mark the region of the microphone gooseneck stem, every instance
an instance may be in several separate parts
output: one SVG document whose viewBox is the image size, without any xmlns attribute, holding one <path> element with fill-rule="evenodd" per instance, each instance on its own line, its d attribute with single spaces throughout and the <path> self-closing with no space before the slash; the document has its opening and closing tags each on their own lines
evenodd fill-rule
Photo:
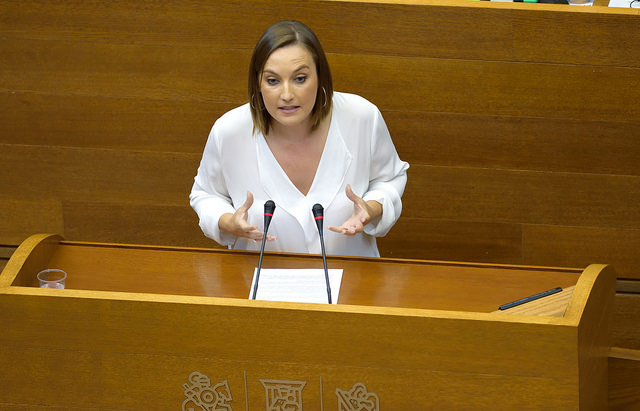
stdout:
<svg viewBox="0 0 640 411">
<path fill-rule="evenodd" d="M 326 259 L 326 255 L 323 234 L 323 230 L 324 210 L 321 204 L 317 203 L 312 208 L 312 213 L 314 217 L 318 230 L 321 247 L 322 254 L 324 267 L 325 278 L 327 290 L 328 303 L 331 305 L 332 301 L 330 283 L 329 278 Z"/>
<path fill-rule="evenodd" d="M 260 251 L 258 267 L 256 273 L 255 283 L 254 285 L 252 299 L 256 300 L 259 280 L 266 240 L 267 240 L 267 232 L 276 207 L 274 202 L 271 200 L 266 200 L 264 207 L 264 232 Z"/>
<path fill-rule="evenodd" d="M 332 304 L 332 301 L 330 283 L 329 279 L 328 272 L 326 257 L 324 241 L 322 232 L 320 231 L 321 248 L 322 252 L 323 261 L 324 267 L 325 278 L 327 290 L 328 302 L 330 304 Z"/>
<path fill-rule="evenodd" d="M 259 280 L 262 262 L 264 251 L 266 240 L 266 229 L 262 240 L 261 251 L 259 256 L 259 260 L 254 287 L 252 299 L 256 299 Z"/>
</svg>

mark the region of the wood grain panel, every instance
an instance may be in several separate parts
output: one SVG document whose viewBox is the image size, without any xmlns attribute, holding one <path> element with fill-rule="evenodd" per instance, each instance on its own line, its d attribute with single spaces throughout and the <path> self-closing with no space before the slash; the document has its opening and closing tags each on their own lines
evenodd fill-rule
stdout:
<svg viewBox="0 0 640 411">
<path fill-rule="evenodd" d="M 638 251 L 640 247 L 640 230 L 627 228 L 629 226 L 624 224 L 619 228 L 575 227 L 536 225 L 524 225 L 523 230 L 523 246 L 524 258 L 523 263 L 528 264 L 534 262 L 541 265 L 580 266 L 595 262 L 610 264 L 614 266 L 619 278 L 633 278 L 640 279 L 640 269 L 638 265 Z"/>
<path fill-rule="evenodd" d="M 640 294 L 625 294 L 617 293 L 615 301 L 614 323 L 612 341 L 612 346 L 640 350 L 640 329 L 639 325 L 640 313 Z"/>
<path fill-rule="evenodd" d="M 623 293 L 629 293 L 640 294 L 640 281 L 631 279 L 618 279 L 616 285 L 616 291 Z"/>
<path fill-rule="evenodd" d="M 63 234 L 64 230 L 62 208 L 61 201 L 53 196 L 47 198 L 43 196 L 39 201 L 31 201 L 21 199 L 19 193 L 13 196 L 5 191 L 0 197 L 0 244 L 5 245 L 16 245 L 21 243 L 32 234 L 46 232 Z"/>
<path fill-rule="evenodd" d="M 60 326 L 55 334 L 56 341 L 70 351 L 98 351 L 106 353 L 147 353 L 151 355 L 166 355 L 182 344 L 187 331 L 191 342 L 188 352 L 193 356 L 209 358 L 213 353 L 220 358 L 292 363 L 336 367 L 372 367 L 449 372 L 465 374 L 493 374 L 524 377 L 569 378 L 570 372 L 562 367 L 551 367 L 538 359 L 540 355 L 547 353 L 560 364 L 570 365 L 576 348 L 567 342 L 575 335 L 572 327 L 552 327 L 545 333 L 549 321 L 519 323 L 511 316 L 502 320 L 487 316 L 485 321 L 472 321 L 472 313 L 463 321 L 445 317 L 431 318 L 425 314 L 412 316 L 390 315 L 383 311 L 379 313 L 360 313 L 347 307 L 345 312 L 326 313 L 322 311 L 244 305 L 242 299 L 232 299 L 228 305 L 207 304 L 209 298 L 190 297 L 192 304 L 170 295 L 164 304 L 162 296 L 147 295 L 146 301 L 127 301 L 126 297 L 117 299 L 32 297 L 23 303 L 17 302 L 15 296 L 7 295 L 1 302 L 0 318 L 5 322 L 7 331 L 0 336 L 3 345 L 15 347 L 18 337 L 22 348 L 45 347 L 51 332 L 42 322 L 53 321 Z M 323 342 L 323 333 L 330 329 L 334 330 L 331 345 L 310 342 L 316 339 Z M 520 358 L 522 369 L 513 369 L 515 358 Z M 43 312 L 41 304 L 47 301 L 51 310 Z M 255 343 L 263 340 L 263 348 L 257 353 Z M 254 328 L 256 318 L 262 319 L 262 327 Z M 127 293 L 105 294 L 115 298 Z M 371 335 L 376 335 L 376 343 L 372 346 Z M 31 319 L 21 326 L 19 319 Z M 75 332 L 84 330 L 82 339 Z M 496 347 L 502 347 L 505 351 L 496 352 Z M 523 341 L 534 334 L 538 337 Z M 291 349 L 302 346 L 310 349 Z M 241 337 L 229 339 L 229 335 Z M 459 338 L 467 334 L 469 339 Z M 358 350 L 366 345 L 367 350 Z"/>
<path fill-rule="evenodd" d="M 522 261 L 521 239 L 522 235 L 520 226 L 516 224 L 484 223 L 476 223 L 460 221 L 448 221 L 402 217 L 387 236 L 378 239 L 378 245 L 381 255 L 385 257 L 437 260 L 450 260 L 483 262 L 518 263 Z"/>
<path fill-rule="evenodd" d="M 613 411 L 622 410 L 630 410 L 637 409 L 640 404 L 640 373 L 640 351 L 615 348 L 612 348 L 609 360 L 609 409 Z"/>
<path fill-rule="evenodd" d="M 0 245 L 0 261 L 5 261 L 5 262 L 11 257 L 13 253 L 16 249 L 16 247 L 12 246 Z M 1 272 L 2 268 L 0 268 Z"/>
<path fill-rule="evenodd" d="M 71 42 L 22 39 L 0 42 L 0 72 L 4 73 L 3 90 L 56 94 L 97 95 L 110 97 L 210 101 L 224 103 L 246 101 L 247 86 L 246 74 L 251 53 L 246 50 L 215 50 L 198 47 L 180 47 Z"/>
<path fill-rule="evenodd" d="M 384 111 L 384 116 L 401 157 L 412 164 L 419 163 L 434 165 L 457 166 L 640 175 L 640 153 L 635 135 L 640 135 L 640 123 L 458 114 L 446 113 Z M 27 144 L 185 152 L 200 154 L 211 126 L 218 117 L 236 105 L 229 103 L 174 101 L 83 96 L 57 96 L 40 94 L 0 92 L 0 123 L 6 124 L 12 132 L 0 134 L 0 142 Z"/>
<path fill-rule="evenodd" d="M 640 122 L 622 122 L 526 117 L 499 116 L 429 112 L 383 111 L 383 115 L 402 159 L 414 165 L 420 164 L 461 167 L 495 168 L 557 172 L 578 172 L 604 174 L 640 175 L 640 146 L 636 140 L 640 132 Z"/>
<path fill-rule="evenodd" d="M 89 3 L 75 0 L 62 2 L 52 2 L 39 0 L 17 1 L 8 0 L 0 4 L 0 20 L 3 34 L 16 38 L 51 39 L 80 42 L 95 42 L 129 44 L 169 44 L 177 46 L 188 44 L 200 44 L 205 46 L 252 47 L 260 34 L 277 13 L 270 14 L 268 10 L 263 10 L 264 16 L 262 20 L 257 12 L 252 19 L 237 19 L 251 9 L 248 3 L 265 6 L 269 4 L 271 9 L 278 9 L 277 3 L 264 1 L 238 2 L 221 0 L 214 3 L 203 1 L 162 1 L 139 3 L 117 0 L 105 2 L 101 1 Z"/>
<path fill-rule="evenodd" d="M 609 357 L 609 410 L 624 410 L 633 409 L 639 402 L 637 387 L 640 383 L 640 362 L 617 357 Z M 157 357 L 134 355 L 125 355 L 120 358 L 108 355 L 102 357 L 103 364 L 111 364 L 106 371 L 108 375 L 101 374 L 100 382 L 104 388 L 106 383 L 111 390 L 119 386 L 118 381 L 126 380 L 133 383 L 128 387 L 144 387 L 149 379 L 149 372 L 158 361 Z M 162 361 L 166 364 L 165 373 L 153 377 L 176 389 L 159 391 L 152 397 L 166 401 L 163 406 L 170 402 L 180 405 L 184 397 L 178 388 L 187 381 L 190 371 L 203 368 L 203 360 L 184 357 L 165 357 Z M 33 366 L 42 366 L 43 362 L 52 363 L 76 360 L 79 353 L 62 353 L 54 350 L 44 351 L 38 354 L 34 349 L 16 349 L 12 354 L 15 358 L 22 358 L 24 364 L 37 358 L 41 362 Z M 217 361 L 215 365 L 223 370 L 229 368 L 226 377 L 236 376 L 229 380 L 229 387 L 235 392 L 240 391 L 244 381 L 238 369 L 239 364 L 228 362 Z M 463 408 L 468 405 L 463 402 L 457 403 L 455 399 L 459 397 L 455 387 L 450 387 L 437 395 L 440 403 L 457 404 Z M 130 395 L 128 400 L 123 398 L 112 398 L 118 407 L 126 407 L 131 400 L 139 399 L 141 403 L 150 396 L 150 392 L 141 388 L 135 395 Z M 431 373 L 418 379 L 415 372 L 405 376 L 396 371 L 396 378 L 409 378 L 413 381 L 418 381 L 416 387 L 423 383 L 427 385 L 435 380 L 439 381 L 442 377 Z M 3 409 L 22 411 L 38 409 L 35 405 L 0 403 Z M 42 378 L 42 387 L 50 384 L 42 376 L 23 375 L 27 367 L 15 368 L 16 376 L 25 379 Z M 481 397 L 487 394 L 487 390 L 494 390 L 495 380 L 485 375 L 486 380 L 481 392 L 477 393 Z M 362 377 L 361 371 L 354 370 L 350 373 L 343 373 L 344 380 L 343 384 L 349 384 L 349 379 Z M 15 386 L 19 390 L 12 393 L 34 394 L 25 387 Z M 69 409 L 65 407 L 46 406 L 47 410 L 61 411 Z M 231 403 L 237 406 L 244 398 L 239 396 Z M 95 410 L 93 406 L 73 408 L 81 410 Z M 67 390 L 66 386 L 52 387 L 52 389 Z M 327 394 L 326 402 L 335 401 Z M 177 368 L 173 371 L 168 373 L 168 366 Z M 208 363 L 207 368 L 214 367 L 214 363 Z M 62 355 L 61 359 L 51 357 Z M 95 374 L 90 379 L 95 379 Z"/>
<path fill-rule="evenodd" d="M 550 13 L 546 11 L 530 10 L 512 12 L 513 32 L 513 46 L 515 58 L 524 61 L 549 62 L 559 62 L 573 64 L 587 64 L 615 66 L 640 67 L 640 44 L 632 39 L 640 37 L 640 27 L 637 13 L 617 14 L 586 13 Z"/>
<path fill-rule="evenodd" d="M 126 199 L 126 201 L 159 204 L 172 204 L 181 205 L 188 201 L 188 197 L 200 159 L 200 155 L 167 152 L 131 151 L 34 146 L 0 145 L 0 161 L 4 178 L 0 179 L 0 191 L 4 196 L 30 200 L 46 200 L 51 198 L 99 201 L 113 199 Z"/>
<path fill-rule="evenodd" d="M 3 2 L 0 9 L 4 9 L 1 32 L 11 37 L 117 43 L 191 45 L 219 48 L 240 48 L 251 49 L 264 29 L 281 19 L 297 19 L 305 22 L 317 33 L 326 51 L 342 53 L 413 55 L 440 57 L 456 57 L 461 55 L 465 58 L 497 60 L 512 59 L 512 29 L 507 11 L 489 8 L 472 10 L 461 7 L 417 7 L 408 5 L 368 4 L 364 8 L 358 3 L 311 1 L 245 1 L 241 3 L 230 1 L 207 2 L 201 1 L 161 1 L 140 5 L 124 1 L 92 4 L 76 1 L 53 3 L 35 0 L 24 2 Z M 63 30 L 51 21 L 66 21 Z M 384 28 L 377 25 L 382 18 L 385 22 Z"/>
<path fill-rule="evenodd" d="M 403 210 L 404 216 L 448 220 L 577 226 L 640 228 L 640 181 L 640 177 L 561 173 L 551 173 L 488 169 L 475 169 L 416 165 L 409 169 L 407 186 L 402 202 L 407 205 Z"/>
<path fill-rule="evenodd" d="M 640 118 L 640 110 L 635 103 L 640 97 L 640 87 L 632 87 L 640 77 L 640 68 L 628 68 L 484 61 L 354 55 L 329 55 L 336 89 L 354 92 L 374 101 L 383 110 L 446 112 L 598 120 L 623 120 Z M 373 80 L 363 81 L 362 71 L 357 67 L 366 67 L 367 77 Z"/>
<path fill-rule="evenodd" d="M 554 409 L 575 409 L 578 401 L 572 401 L 572 380 L 511 375 L 506 378 L 490 373 L 435 372 L 431 370 L 371 367 L 333 367 L 313 365 L 304 368 L 298 362 L 278 363 L 269 361 L 264 357 L 251 362 L 232 359 L 216 360 L 216 347 L 212 346 L 211 353 L 206 356 L 196 356 L 136 353 L 112 353 L 43 349 L 30 349 L 12 346 L 0 354 L 0 362 L 8 362 L 7 356 L 25 366 L 13 372 L 14 378 L 3 385 L 8 388 L 4 396 L 15 402 L 26 403 L 54 404 L 54 408 L 65 405 L 65 409 L 128 409 L 140 409 L 142 404 L 151 409 L 179 409 L 185 399 L 183 384 L 187 384 L 190 373 L 199 370 L 214 379 L 211 384 L 227 381 L 233 400 L 227 403 L 235 409 L 265 409 L 265 389 L 259 380 L 270 378 L 304 381 L 305 385 L 301 399 L 304 410 L 341 410 L 335 392 L 335 388 L 350 389 L 356 381 L 366 381 L 367 387 L 378 395 L 382 404 L 391 404 L 394 408 L 409 411 L 440 408 L 444 403 L 448 409 L 495 409 L 496 402 L 506 409 L 522 409 L 533 404 Z M 47 382 L 46 375 L 64 374 L 52 382 Z M 37 386 L 38 390 L 28 390 L 26 380 Z M 34 376 L 26 370 L 42 370 Z M 74 387 L 69 390 L 63 389 L 67 383 Z M 244 372 L 248 397 L 246 402 Z M 53 395 L 63 390 L 64 395 Z M 321 385 L 318 374 L 323 376 Z"/>
<path fill-rule="evenodd" d="M 284 18 L 303 20 L 317 32 L 327 51 L 345 53 L 386 54 L 497 60 L 518 60 L 554 62 L 637 66 L 638 44 L 629 40 L 637 30 L 632 11 L 620 10 L 610 11 L 604 19 L 601 13 L 581 13 L 574 9 L 541 5 L 532 8 L 520 5 L 475 4 L 471 7 L 460 7 L 454 2 L 394 2 L 399 4 L 368 3 L 364 9 L 360 2 L 336 2 L 308 1 L 303 5 L 295 1 L 246 1 L 241 4 L 233 1 L 204 2 L 200 1 L 156 2 L 144 6 L 122 1 L 87 4 L 81 1 L 51 2 L 34 0 L 2 2 L 0 10 L 2 33 L 14 37 L 120 43 L 170 44 L 174 45 L 199 44 L 212 47 L 251 48 L 262 31 L 272 23 Z M 237 15 L 246 15 L 248 10 L 259 10 L 246 19 L 237 19 Z M 65 21 L 63 30 L 51 21 Z M 386 22 L 383 29 L 376 25 L 381 18 Z M 341 27 L 351 27 L 347 32 Z M 628 38 L 623 33 L 633 33 Z"/>
<path fill-rule="evenodd" d="M 329 58 L 337 89 L 363 95 L 376 103 L 384 110 L 437 111 L 560 118 L 564 117 L 606 120 L 621 120 L 640 117 L 640 109 L 634 104 L 640 97 L 640 88 L 627 87 L 637 81 L 640 69 L 460 60 L 381 56 L 330 54 Z M 212 50 L 197 48 L 175 48 L 152 46 L 74 43 L 17 39 L 0 45 L 0 71 L 6 73 L 6 88 L 16 91 L 35 91 L 53 94 L 71 94 L 163 99 L 209 101 L 238 104 L 245 101 L 246 77 L 238 72 L 245 72 L 250 54 L 245 50 Z M 362 71 L 355 68 L 367 67 L 367 75 L 377 80 L 362 82 Z"/>
<path fill-rule="evenodd" d="M 58 95 L 8 92 L 0 92 L 0 122 L 8 132 L 0 133 L 0 143 L 12 143 L 30 145 L 103 148 L 123 150 L 140 150 L 195 153 L 201 155 L 210 129 L 215 119 L 236 105 L 222 103 L 120 98 L 115 97 Z"/>
<path fill-rule="evenodd" d="M 325 2 L 319 6 L 330 11 L 331 16 L 309 19 L 310 26 L 317 32 L 327 51 L 345 54 L 371 54 L 490 60 L 511 60 L 513 55 L 511 39 L 512 27 L 505 11 L 490 8 L 472 10 L 459 7 L 419 7 L 403 4 L 367 4 L 332 2 Z M 350 27 L 342 31 L 341 27 Z"/>
<path fill-rule="evenodd" d="M 147 204 L 82 201 L 67 201 L 63 202 L 64 218 L 64 231 L 66 239 L 73 240 L 118 243 L 168 245 L 217 248 L 221 247 L 212 240 L 205 237 L 198 225 L 198 218 L 185 197 L 182 205 Z"/>
</svg>

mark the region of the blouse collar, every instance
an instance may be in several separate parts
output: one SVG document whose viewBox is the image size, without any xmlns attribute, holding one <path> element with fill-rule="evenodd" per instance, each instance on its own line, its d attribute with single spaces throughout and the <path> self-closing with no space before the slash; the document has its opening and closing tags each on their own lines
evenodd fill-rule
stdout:
<svg viewBox="0 0 640 411">
<path fill-rule="evenodd" d="M 326 208 L 342 189 L 345 177 L 352 160 L 352 156 L 346 146 L 344 139 L 336 122 L 336 116 L 332 115 L 327 137 L 321 158 L 311 187 L 307 195 L 303 195 L 291 181 L 279 164 L 270 149 L 263 134 L 259 133 L 256 139 L 258 167 L 262 187 L 268 197 L 274 201 L 280 207 L 292 215 L 301 217 L 311 213 L 311 207 L 318 202 Z"/>
</svg>

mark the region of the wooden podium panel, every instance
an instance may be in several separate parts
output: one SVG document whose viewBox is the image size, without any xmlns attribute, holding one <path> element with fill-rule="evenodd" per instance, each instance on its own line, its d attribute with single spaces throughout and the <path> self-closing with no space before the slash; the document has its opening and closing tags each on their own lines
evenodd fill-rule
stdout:
<svg viewBox="0 0 640 411">
<path fill-rule="evenodd" d="M 85 409 L 365 410 L 484 409 L 603 409 L 607 400 L 607 361 L 615 275 L 609 266 L 591 265 L 584 270 L 574 269 L 363 258 L 329 257 L 329 267 L 344 269 L 339 301 L 336 305 L 253 301 L 247 299 L 258 253 L 202 249 L 68 242 L 55 235 L 35 235 L 23 242 L 0 275 L 0 407 L 10 409 L 38 406 Z M 495 313 L 499 305 L 559 286 L 573 289 L 563 316 Z M 321 268 L 319 256 L 266 254 L 262 266 L 278 268 Z M 43 268 L 61 268 L 69 273 L 66 290 L 39 289 L 34 275 Z"/>
</svg>

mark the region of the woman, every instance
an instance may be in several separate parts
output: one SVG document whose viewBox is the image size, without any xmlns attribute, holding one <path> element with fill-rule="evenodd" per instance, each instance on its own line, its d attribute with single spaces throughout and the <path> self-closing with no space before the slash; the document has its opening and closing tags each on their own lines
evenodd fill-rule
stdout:
<svg viewBox="0 0 640 411">
<path fill-rule="evenodd" d="M 375 237 L 385 235 L 400 216 L 408 164 L 399 159 L 381 114 L 375 106 L 359 96 L 334 92 L 329 66 L 319 41 L 311 30 L 300 22 L 284 21 L 271 26 L 258 41 L 251 60 L 249 78 L 249 103 L 228 112 L 216 121 L 209 136 L 190 196 L 190 202 L 200 219 L 200 226 L 205 234 L 220 244 L 236 249 L 259 250 L 263 232 L 263 204 L 271 198 L 277 206 L 270 226 L 266 250 L 317 254 L 321 252 L 318 232 L 311 210 L 315 203 L 323 205 L 328 231 L 325 235 L 326 253 L 337 255 L 379 256 Z"/>
</svg>

